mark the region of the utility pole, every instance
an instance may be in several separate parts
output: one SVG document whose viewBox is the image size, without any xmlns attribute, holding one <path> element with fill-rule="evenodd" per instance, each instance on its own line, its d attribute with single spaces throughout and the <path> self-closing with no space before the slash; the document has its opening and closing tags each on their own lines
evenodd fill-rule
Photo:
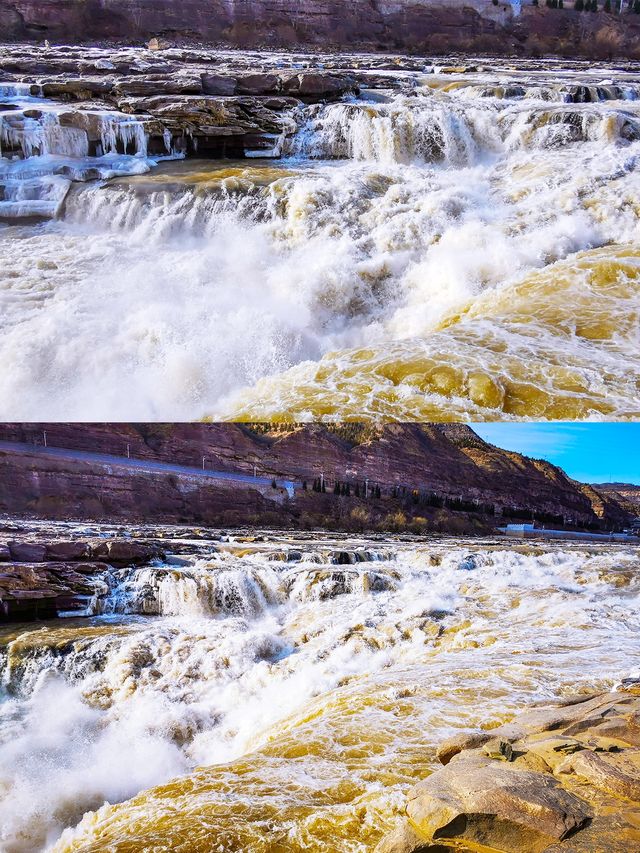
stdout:
<svg viewBox="0 0 640 853">
<path fill-rule="evenodd" d="M 204 455 L 202 458 L 202 469 L 204 472 L 205 468 L 205 461 L 206 457 Z"/>
<path fill-rule="evenodd" d="M 47 432 L 45 431 L 43 431 L 43 435 L 44 445 L 45 449 L 47 446 Z"/>
<path fill-rule="evenodd" d="M 257 478 L 257 464 L 254 464 L 254 478 Z"/>
<path fill-rule="evenodd" d="M 322 471 L 320 476 L 321 478 L 321 490 L 323 489 L 324 485 L 324 474 Z"/>
<path fill-rule="evenodd" d="M 365 499 L 367 498 L 368 494 L 368 478 L 366 478 L 365 483 Z"/>
<path fill-rule="evenodd" d="M 127 444 L 127 458 L 130 458 L 130 444 Z"/>
</svg>

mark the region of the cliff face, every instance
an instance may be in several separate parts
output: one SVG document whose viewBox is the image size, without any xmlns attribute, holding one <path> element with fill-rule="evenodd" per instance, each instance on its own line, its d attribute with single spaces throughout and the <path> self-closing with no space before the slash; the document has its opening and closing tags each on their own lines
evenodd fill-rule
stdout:
<svg viewBox="0 0 640 853">
<path fill-rule="evenodd" d="M 640 518 L 640 486 L 632 484 L 618 483 L 606 483 L 604 484 L 597 484 L 592 487 L 602 496 L 604 500 L 611 500 L 625 509 L 627 513 Z"/>
<path fill-rule="evenodd" d="M 252 489 L 185 483 L 165 474 L 152 476 L 115 469 L 107 472 L 84 461 L 49 459 L 37 454 L 46 430 L 48 446 L 126 456 L 128 446 L 132 458 L 199 467 L 203 456 L 209 469 L 263 476 L 312 482 L 322 474 L 327 482 L 378 483 L 384 493 L 378 514 L 400 508 L 392 498 L 397 494 L 410 495 L 414 491 L 494 505 L 499 509 L 518 508 L 567 517 L 583 525 L 598 522 L 624 524 L 628 516 L 616 501 L 572 481 L 557 467 L 488 445 L 468 428 L 428 424 L 411 424 L 274 427 L 266 425 L 212 424 L 0 424 L 0 439 L 34 444 L 34 455 L 25 458 L 7 451 L 0 452 L 0 511 L 28 512 L 55 517 L 120 517 L 224 523 L 224 513 L 248 523 L 252 514 L 280 512 L 283 522 L 308 509 L 331 516 L 335 510 L 333 496 L 301 492 L 295 501 L 275 504 L 273 494 L 262 495 Z"/>
<path fill-rule="evenodd" d="M 493 4 L 492 0 L 358 0 L 348 3 L 339 0 L 159 0 L 0 0 L 0 40 L 42 40 L 79 42 L 99 39 L 146 40 L 156 35 L 178 40 L 252 47 L 315 45 L 349 48 L 354 47 L 436 53 L 454 51 L 506 54 L 517 53 L 555 53 L 606 57 L 610 55 L 640 56 L 640 16 L 632 14 L 579 13 L 569 1 L 566 9 L 552 9 L 523 0 L 521 13 L 516 15 L 510 1 Z"/>
</svg>

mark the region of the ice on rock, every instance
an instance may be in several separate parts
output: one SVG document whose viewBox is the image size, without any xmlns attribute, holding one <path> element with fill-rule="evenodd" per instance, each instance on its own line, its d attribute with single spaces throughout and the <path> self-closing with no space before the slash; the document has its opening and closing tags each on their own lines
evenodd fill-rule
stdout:
<svg viewBox="0 0 640 853">
<path fill-rule="evenodd" d="M 147 171 L 155 161 L 147 159 L 147 139 L 143 123 L 136 118 L 116 112 L 71 109 L 66 105 L 33 96 L 29 84 L 0 84 L 0 97 L 11 102 L 0 105 L 0 219 L 8 221 L 30 218 L 55 218 L 59 213 L 72 182 L 101 179 Z M 167 151 L 171 153 L 170 136 Z"/>
</svg>

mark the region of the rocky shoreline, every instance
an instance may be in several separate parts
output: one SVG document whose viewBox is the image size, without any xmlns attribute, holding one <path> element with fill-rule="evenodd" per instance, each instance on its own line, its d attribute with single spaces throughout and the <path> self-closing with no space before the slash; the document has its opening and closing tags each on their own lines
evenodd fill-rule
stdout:
<svg viewBox="0 0 640 853">
<path fill-rule="evenodd" d="M 640 680 L 628 678 L 616 693 L 575 695 L 556 705 L 529 709 L 501 727 L 463 734 L 441 744 L 437 757 L 443 766 L 414 787 L 407 797 L 405 815 L 398 827 L 380 842 L 375 853 L 444 853 L 451 850 L 487 850 L 517 853 L 604 851 L 615 853 L 637 848 L 640 807 Z"/>
<path fill-rule="evenodd" d="M 74 615 L 87 615 L 95 598 L 107 590 L 102 578 L 111 568 L 144 565 L 165 555 L 158 543 L 117 538 L 109 539 L 56 539 L 39 541 L 31 535 L 23 536 L 19 535 L 0 541 L 0 622 L 28 621 Z"/>
</svg>

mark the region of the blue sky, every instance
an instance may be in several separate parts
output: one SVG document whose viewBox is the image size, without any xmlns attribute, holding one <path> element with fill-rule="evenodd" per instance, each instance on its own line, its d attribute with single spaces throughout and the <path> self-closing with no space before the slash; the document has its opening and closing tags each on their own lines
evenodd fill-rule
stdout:
<svg viewBox="0 0 640 853">
<path fill-rule="evenodd" d="M 484 440 L 503 448 L 520 452 L 533 457 L 546 459 L 562 467 L 571 477 L 586 482 L 623 482 L 640 484 L 640 423 L 485 423 L 470 425 Z"/>
</svg>

